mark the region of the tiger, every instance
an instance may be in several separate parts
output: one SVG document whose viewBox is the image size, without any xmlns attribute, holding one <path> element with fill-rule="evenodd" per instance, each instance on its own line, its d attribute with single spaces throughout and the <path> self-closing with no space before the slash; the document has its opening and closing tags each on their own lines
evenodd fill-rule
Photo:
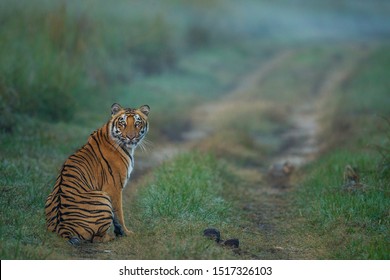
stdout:
<svg viewBox="0 0 390 280">
<path fill-rule="evenodd" d="M 141 144 L 149 129 L 148 116 L 151 108 L 146 104 L 137 109 L 123 108 L 115 102 L 111 107 L 111 117 L 109 121 L 90 135 L 86 144 L 69 157 L 64 163 L 55 182 L 52 192 L 48 195 L 45 205 L 46 226 L 49 231 L 54 232 L 66 239 L 73 245 L 79 245 L 84 241 L 97 242 L 107 242 L 119 236 L 130 236 L 133 232 L 127 229 L 124 220 L 124 215 L 122 205 L 122 192 L 129 180 L 134 166 L 134 150 Z M 115 235 L 108 230 L 113 226 Z"/>
</svg>

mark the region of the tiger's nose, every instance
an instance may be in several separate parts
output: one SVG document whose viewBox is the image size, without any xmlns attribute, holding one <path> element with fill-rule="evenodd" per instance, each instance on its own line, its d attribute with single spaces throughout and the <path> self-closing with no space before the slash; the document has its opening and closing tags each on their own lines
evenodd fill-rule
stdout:
<svg viewBox="0 0 390 280">
<path fill-rule="evenodd" d="M 131 133 L 127 135 L 127 138 L 131 140 L 132 140 L 136 138 L 136 133 Z"/>
</svg>

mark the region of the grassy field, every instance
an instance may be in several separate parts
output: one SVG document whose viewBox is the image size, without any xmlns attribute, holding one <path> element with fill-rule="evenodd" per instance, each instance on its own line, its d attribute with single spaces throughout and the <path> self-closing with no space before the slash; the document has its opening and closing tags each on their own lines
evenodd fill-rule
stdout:
<svg viewBox="0 0 390 280">
<path fill-rule="evenodd" d="M 310 166 L 307 167 L 307 176 L 303 181 L 299 196 L 300 202 L 314 229 L 319 231 L 323 239 L 332 250 L 331 257 L 339 259 L 389 259 L 389 224 L 390 220 L 389 211 L 390 204 L 389 149 L 390 142 L 389 133 L 389 82 L 384 78 L 385 72 L 390 62 L 387 49 L 380 49 L 373 51 L 361 67 L 353 73 L 333 95 L 330 99 L 338 99 L 336 108 L 332 115 L 326 118 L 327 125 L 323 132 L 324 137 L 330 135 L 330 144 L 326 153 Z M 361 186 L 351 190 L 346 189 L 343 177 L 346 164 L 351 166 L 359 172 Z"/>
<path fill-rule="evenodd" d="M 4 1 L 0 3 L 0 166 L 0 259 L 389 259 L 389 215 L 390 83 L 387 76 L 390 66 L 390 45 L 384 38 L 390 27 L 386 14 L 390 5 L 378 0 L 374 8 L 363 1 L 330 1 L 326 4 L 314 1 L 301 1 L 302 9 L 295 8 L 286 1 L 245 1 L 245 5 L 238 5 L 232 1 L 189 1 L 186 5 L 174 0 L 157 4 L 153 0 L 131 5 L 125 0 L 112 5 L 96 0 L 94 4 L 56 1 L 17 1 Z M 90 133 L 107 122 L 113 102 L 135 107 L 146 103 L 151 106 L 149 144 L 145 152 L 137 151 L 134 178 L 124 192 L 124 208 L 127 225 L 135 232 L 134 236 L 103 244 L 89 243 L 75 248 L 46 230 L 43 206 L 59 170 L 65 159 L 86 142 Z M 298 165 L 288 188 L 275 188 L 267 180 L 268 166 L 295 147 L 301 157 L 305 152 L 298 142 L 306 142 L 296 117 L 312 119 L 315 124 L 315 149 L 303 165 Z M 240 249 L 232 249 L 205 238 L 202 231 L 207 228 L 219 228 L 223 239 L 236 238 L 240 239 Z M 345 165 L 351 165 L 360 175 L 360 188 L 345 188 L 344 173 Z M 302 134 L 291 139 L 291 133 Z"/>
</svg>

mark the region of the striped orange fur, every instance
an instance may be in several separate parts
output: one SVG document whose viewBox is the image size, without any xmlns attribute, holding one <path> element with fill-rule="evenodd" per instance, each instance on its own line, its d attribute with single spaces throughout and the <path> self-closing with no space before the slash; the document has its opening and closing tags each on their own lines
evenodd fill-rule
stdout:
<svg viewBox="0 0 390 280">
<path fill-rule="evenodd" d="M 123 108 L 118 104 L 113 104 L 111 108 L 111 119 L 102 127 L 90 135 L 86 144 L 66 160 L 55 183 L 54 188 L 47 198 L 45 208 L 47 230 L 54 232 L 67 239 L 73 244 L 77 244 L 81 241 L 102 242 L 108 241 L 114 238 L 109 232 L 109 228 L 114 224 L 114 232 L 117 236 L 128 235 L 133 233 L 125 227 L 122 205 L 122 192 L 128 181 L 134 166 L 134 151 L 144 138 L 148 130 L 148 123 L 149 105 L 144 105 L 137 109 Z"/>
</svg>

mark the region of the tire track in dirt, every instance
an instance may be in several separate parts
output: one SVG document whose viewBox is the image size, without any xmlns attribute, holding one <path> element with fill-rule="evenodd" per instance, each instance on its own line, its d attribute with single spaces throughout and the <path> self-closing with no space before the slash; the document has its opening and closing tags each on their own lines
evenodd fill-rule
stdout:
<svg viewBox="0 0 390 280">
<path fill-rule="evenodd" d="M 263 239 L 263 244 L 260 251 L 248 251 L 243 255 L 261 259 L 315 259 L 325 255 L 325 249 L 318 245 L 318 238 L 309 234 L 294 232 L 305 219 L 289 212 L 292 206 L 289 195 L 297 187 L 290 183 L 290 176 L 293 171 L 315 159 L 316 155 L 322 148 L 322 142 L 317 139 L 321 129 L 320 120 L 325 110 L 324 104 L 327 97 L 348 78 L 362 58 L 336 62 L 313 90 L 314 98 L 293 109 L 290 115 L 291 126 L 280 134 L 282 145 L 278 152 L 265 159 L 270 170 L 264 170 L 264 167 L 256 166 L 241 167 L 235 172 L 244 179 L 240 190 L 239 203 L 251 221 L 245 230 L 261 235 Z M 154 148 L 142 160 L 137 162 L 138 168 L 142 173 L 159 165 L 163 162 L 172 158 L 179 153 L 198 147 L 200 142 L 207 142 L 209 138 L 218 132 L 218 122 L 230 108 L 242 106 L 262 106 L 263 100 L 256 100 L 246 98 L 246 93 L 253 90 L 260 90 L 265 79 L 279 66 L 289 58 L 294 55 L 294 51 L 284 51 L 271 58 L 257 69 L 242 79 L 234 89 L 224 95 L 219 100 L 196 107 L 191 113 L 189 129 L 182 132 L 181 141 Z M 289 161 L 288 167 L 284 164 Z"/>
<path fill-rule="evenodd" d="M 174 144 L 164 142 L 162 145 L 152 144 L 151 151 L 147 151 L 146 154 L 141 154 L 141 160 L 137 160 L 136 167 L 136 174 L 131 175 L 137 179 L 143 176 L 140 174 L 160 165 L 165 161 L 170 159 L 182 152 L 184 152 L 196 146 L 198 142 L 203 140 L 210 136 L 215 129 L 213 125 L 213 119 L 218 119 L 223 111 L 226 107 L 236 103 L 238 96 L 255 87 L 280 63 L 285 59 L 292 55 L 292 51 L 286 51 L 276 55 L 247 75 L 243 77 L 239 83 L 231 91 L 226 93 L 218 100 L 211 103 L 207 103 L 196 107 L 189 113 L 190 117 L 188 128 L 180 133 L 180 137 L 176 137 L 181 140 L 175 141 Z"/>
<path fill-rule="evenodd" d="M 266 78 L 268 74 L 274 70 L 280 63 L 292 55 L 293 51 L 284 51 L 284 52 L 277 54 L 262 65 L 246 76 L 238 83 L 234 89 L 226 93 L 218 100 L 211 103 L 204 104 L 194 109 L 191 114 L 191 122 L 190 129 L 182 133 L 182 137 L 185 142 L 196 142 L 207 138 L 216 128 L 212 126 L 214 118 L 215 119 L 221 118 L 220 114 L 223 114 L 227 107 L 233 105 L 235 106 L 243 94 L 257 87 L 257 85 L 261 84 L 262 80 Z"/>
<path fill-rule="evenodd" d="M 312 93 L 314 98 L 303 103 L 291 111 L 291 119 L 292 127 L 286 130 L 280 135 L 282 142 L 280 150 L 268 159 L 270 167 L 264 175 L 266 183 L 259 188 L 254 187 L 251 193 L 253 197 L 257 197 L 247 207 L 253 216 L 253 220 L 265 236 L 268 244 L 258 257 L 264 259 L 314 259 L 324 257 L 327 249 L 321 247 L 318 237 L 313 236 L 309 233 L 295 232 L 300 223 L 305 222 L 303 218 L 288 212 L 293 208 L 289 195 L 298 187 L 290 182 L 292 173 L 304 165 L 313 161 L 326 144 L 318 138 L 321 132 L 321 119 L 324 113 L 329 113 L 325 107 L 330 94 L 334 93 L 341 84 L 347 80 L 356 68 L 365 58 L 367 54 L 363 51 L 358 57 L 335 63 L 329 70 Z"/>
</svg>

